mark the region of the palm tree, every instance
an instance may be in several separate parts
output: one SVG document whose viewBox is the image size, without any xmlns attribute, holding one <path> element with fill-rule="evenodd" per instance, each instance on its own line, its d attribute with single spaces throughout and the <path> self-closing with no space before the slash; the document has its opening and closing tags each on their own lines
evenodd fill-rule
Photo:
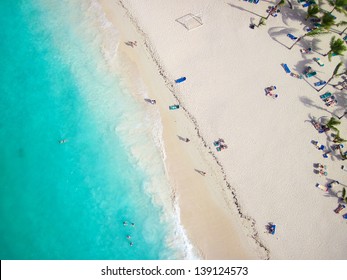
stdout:
<svg viewBox="0 0 347 280">
<path fill-rule="evenodd" d="M 343 62 L 340 62 L 335 68 L 332 75 L 324 86 L 318 90 L 316 91 L 318 92 L 325 88 L 325 86 L 329 84 L 331 80 L 337 76 L 341 75 L 341 72 L 339 75 L 338 72 L 339 68 L 343 65 Z"/>
<path fill-rule="evenodd" d="M 318 28 L 314 29 L 300 37 L 295 41 L 291 47 L 289 47 L 289 50 L 293 48 L 298 42 L 307 36 L 313 37 L 314 36 L 326 34 L 328 33 L 325 29 L 321 28 Z"/>
<path fill-rule="evenodd" d="M 324 54 L 324 56 L 328 56 L 329 61 L 331 61 L 331 58 L 333 54 L 342 56 L 343 54 L 347 49 L 347 48 L 343 40 L 339 38 L 335 40 L 335 36 L 334 35 L 331 39 L 330 44 L 330 49 L 328 53 Z"/>
<path fill-rule="evenodd" d="M 258 27 L 263 26 L 261 25 L 266 25 L 266 19 L 262 17 L 261 17 L 257 26 Z"/>
<path fill-rule="evenodd" d="M 333 117 L 331 117 L 331 118 L 326 125 L 326 127 L 327 127 L 333 130 L 337 131 L 339 130 L 335 127 L 341 123 L 341 122 Z"/>
<path fill-rule="evenodd" d="M 317 14 L 318 14 L 320 10 L 318 5 L 312 5 L 308 7 L 307 15 L 305 19 L 306 20 L 308 20 L 308 18 L 318 18 Z"/>
<path fill-rule="evenodd" d="M 342 197 L 341 197 L 343 202 L 347 203 L 347 192 L 345 186 L 342 191 Z"/>
<path fill-rule="evenodd" d="M 346 5 L 347 7 L 347 0 L 328 0 L 328 2 L 332 7 L 333 5 L 333 8 L 331 12 L 329 13 L 331 13 L 335 10 L 339 12 L 340 13 L 342 13 L 347 14 L 346 10 L 345 9 Z"/>
<path fill-rule="evenodd" d="M 347 22 L 346 21 L 342 21 L 337 24 L 336 25 L 337 27 L 342 26 L 346 26 L 347 24 Z M 341 35 L 347 30 L 347 26 L 346 28 L 342 30 L 339 34 L 340 35 Z"/>
<path fill-rule="evenodd" d="M 339 129 L 338 131 L 337 129 L 337 134 L 336 134 L 334 139 L 333 140 L 334 143 L 340 143 L 347 142 L 347 140 L 343 139 L 340 135 Z"/>
<path fill-rule="evenodd" d="M 321 27 L 327 30 L 331 30 L 329 29 L 334 25 L 336 25 L 335 21 L 335 17 L 329 13 L 324 13 L 324 14 L 321 20 Z"/>
</svg>

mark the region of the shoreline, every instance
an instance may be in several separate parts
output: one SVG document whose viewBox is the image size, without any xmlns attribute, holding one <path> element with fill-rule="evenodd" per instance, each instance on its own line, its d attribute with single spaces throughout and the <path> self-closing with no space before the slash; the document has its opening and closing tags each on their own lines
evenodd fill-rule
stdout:
<svg viewBox="0 0 347 280">
<path fill-rule="evenodd" d="M 246 259 L 269 258 L 269 252 L 257 237 L 257 233 L 254 227 L 255 221 L 242 214 L 234 188 L 229 194 L 226 188 L 231 188 L 221 164 L 201 136 L 196 121 L 192 115 L 182 106 L 183 111 L 170 112 L 167 108 L 168 104 L 180 102 L 172 84 L 145 34 L 138 25 L 125 6 L 122 7 L 123 11 L 116 10 L 120 7 L 118 3 L 108 3 L 102 0 L 99 1 L 103 8 L 109 21 L 115 24 L 119 29 L 121 37 L 119 52 L 124 52 L 137 66 L 148 89 L 148 94 L 157 101 L 163 125 L 163 139 L 167 156 L 165 164 L 167 169 L 170 184 L 173 189 L 173 199 L 178 201 L 181 222 L 187 234 L 190 241 L 203 259 Z M 134 48 L 125 45 L 124 41 L 137 40 L 138 46 Z M 177 136 L 190 138 L 189 144 L 179 140 Z M 193 169 L 208 171 L 206 176 L 202 176 Z M 241 219 L 247 219 L 246 223 Z M 247 237 L 247 233 L 251 238 Z"/>
</svg>

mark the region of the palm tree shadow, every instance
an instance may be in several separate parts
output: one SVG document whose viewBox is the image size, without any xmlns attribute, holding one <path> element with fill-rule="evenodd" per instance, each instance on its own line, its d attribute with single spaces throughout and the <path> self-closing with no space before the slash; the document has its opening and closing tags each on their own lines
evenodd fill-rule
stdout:
<svg viewBox="0 0 347 280">
<path fill-rule="evenodd" d="M 290 9 L 290 7 L 286 7 L 286 6 L 281 9 L 282 17 L 282 21 L 285 25 L 289 26 L 288 20 L 302 21 L 300 20 L 303 18 L 305 18 L 306 14 L 306 13 L 304 10 L 300 9 Z"/>
<path fill-rule="evenodd" d="M 277 39 L 277 37 L 281 36 L 286 35 L 289 33 L 294 31 L 296 29 L 292 29 L 287 27 L 271 27 L 273 28 L 269 28 L 268 33 L 271 38 L 278 43 L 283 46 L 289 49 L 289 46 L 288 46 Z"/>
<path fill-rule="evenodd" d="M 335 95 L 337 102 L 337 106 L 340 107 L 335 109 L 337 110 L 334 110 L 334 114 L 339 115 L 340 115 L 342 109 L 342 113 L 347 107 L 347 96 L 345 92 L 342 92 L 338 91 L 334 93 L 334 97 Z"/>
<path fill-rule="evenodd" d="M 304 106 L 318 109 L 326 112 L 333 115 L 335 114 L 331 112 L 325 108 L 319 106 L 314 104 L 313 101 L 305 96 L 300 96 L 299 99 L 304 105 Z"/>
<path fill-rule="evenodd" d="M 256 13 L 251 11 L 238 6 L 234 5 L 231 3 L 226 3 L 233 8 L 240 9 L 238 10 L 244 11 L 257 16 L 260 17 L 266 17 L 266 15 L 264 16 L 265 15 L 260 15 Z"/>
</svg>

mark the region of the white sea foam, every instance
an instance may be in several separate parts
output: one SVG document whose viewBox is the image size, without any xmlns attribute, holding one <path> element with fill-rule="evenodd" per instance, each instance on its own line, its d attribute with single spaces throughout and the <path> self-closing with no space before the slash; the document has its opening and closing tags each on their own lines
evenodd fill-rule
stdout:
<svg viewBox="0 0 347 280">
<path fill-rule="evenodd" d="M 165 163 L 166 156 L 162 134 L 163 128 L 159 112 L 155 107 L 144 103 L 143 100 L 148 97 L 146 86 L 138 74 L 135 66 L 117 56 L 117 52 L 119 44 L 119 34 L 116 28 L 106 17 L 99 2 L 95 0 L 90 0 L 90 5 L 88 11 L 97 24 L 97 28 L 101 31 L 98 35 L 101 43 L 101 52 L 110 70 L 120 74 L 119 83 L 123 89 L 125 95 L 134 97 L 128 102 L 133 102 L 137 100 L 137 104 L 129 104 L 126 110 L 122 110 L 121 121 L 116 123 L 115 132 L 122 138 L 124 147 L 130 154 L 135 164 L 146 173 L 146 179 L 142 186 L 145 192 L 147 192 L 151 198 L 153 203 L 161 208 L 163 213 L 161 217 L 162 222 L 169 225 L 170 229 L 168 232 L 167 243 L 177 255 L 173 258 L 183 259 L 195 259 L 199 257 L 193 252 L 193 247 L 190 243 L 180 221 L 180 210 L 168 181 Z M 172 259 L 174 256 L 165 256 Z M 128 74 L 131 73 L 131 80 Z"/>
</svg>

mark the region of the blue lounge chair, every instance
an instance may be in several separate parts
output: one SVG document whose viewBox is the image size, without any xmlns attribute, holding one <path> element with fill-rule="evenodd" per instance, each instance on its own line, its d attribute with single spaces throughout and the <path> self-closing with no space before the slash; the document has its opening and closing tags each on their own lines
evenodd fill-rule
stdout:
<svg viewBox="0 0 347 280">
<path fill-rule="evenodd" d="M 306 2 L 306 3 L 302 5 L 304 7 L 308 7 L 314 4 L 315 4 L 317 3 L 313 0 L 309 1 Z"/>
<path fill-rule="evenodd" d="M 327 81 L 323 81 L 321 80 L 313 84 L 316 86 L 321 86 L 327 83 L 325 82 Z"/>
<path fill-rule="evenodd" d="M 180 106 L 176 104 L 177 105 L 173 105 L 169 106 L 169 110 L 174 110 L 179 109 Z"/>
<path fill-rule="evenodd" d="M 276 225 L 272 225 L 270 228 L 270 232 L 273 236 L 276 232 Z"/>
<path fill-rule="evenodd" d="M 291 72 L 287 64 L 282 64 L 283 67 L 286 73 L 290 73 Z"/>
<path fill-rule="evenodd" d="M 186 77 L 182 77 L 180 78 L 175 80 L 175 83 L 180 83 L 185 81 L 186 79 Z"/>
<path fill-rule="evenodd" d="M 290 34 L 287 34 L 288 37 L 293 40 L 297 40 L 298 38 L 293 35 L 289 33 Z"/>
</svg>

